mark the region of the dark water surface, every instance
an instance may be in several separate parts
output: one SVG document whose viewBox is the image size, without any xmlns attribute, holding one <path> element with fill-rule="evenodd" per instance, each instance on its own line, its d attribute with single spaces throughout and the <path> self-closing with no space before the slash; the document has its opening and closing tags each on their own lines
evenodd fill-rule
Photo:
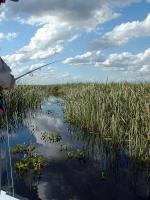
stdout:
<svg viewBox="0 0 150 200">
<path fill-rule="evenodd" d="M 116 152 L 110 142 L 108 141 L 104 143 L 97 134 L 91 135 L 80 131 L 72 127 L 65 122 L 62 110 L 62 106 L 60 104 L 61 100 L 55 97 L 50 97 L 42 106 L 42 110 L 36 112 L 33 116 L 29 115 L 23 124 L 18 126 L 10 138 L 10 142 L 12 147 L 18 144 L 29 144 L 36 143 L 36 153 L 42 155 L 47 159 L 47 163 L 43 170 L 40 178 L 30 175 L 20 178 L 14 175 L 14 181 L 15 193 L 20 196 L 25 197 L 28 199 L 37 200 L 39 199 L 44 200 L 135 200 L 150 199 L 147 197 L 149 182 L 145 176 L 145 169 L 139 167 L 133 163 L 129 163 L 128 160 L 125 149 L 121 149 L 117 155 Z M 61 133 L 62 138 L 61 142 L 56 143 L 50 143 L 43 140 L 42 139 L 40 134 L 45 131 L 51 132 L 52 131 Z M 83 159 L 69 159 L 66 155 L 68 151 L 79 150 L 83 150 L 84 149 L 86 157 Z M 8 190 L 8 182 L 10 182 L 10 171 L 7 179 L 6 164 L 4 161 L 3 166 L 3 170 L 2 185 L 5 190 Z M 61 151 L 61 144 L 69 146 L 66 151 Z M 7 157 L 6 153 L 4 149 L 5 144 L 3 142 L 3 147 L 2 154 L 3 158 Z M 13 164 L 15 161 L 13 158 Z"/>
</svg>

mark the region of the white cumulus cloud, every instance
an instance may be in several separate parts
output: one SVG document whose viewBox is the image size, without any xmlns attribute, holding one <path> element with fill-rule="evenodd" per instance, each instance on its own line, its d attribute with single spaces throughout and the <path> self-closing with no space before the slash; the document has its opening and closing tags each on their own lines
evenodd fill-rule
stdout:
<svg viewBox="0 0 150 200">
<path fill-rule="evenodd" d="M 116 13 L 113 8 L 114 7 L 119 4 L 120 5 L 126 5 L 133 2 L 137 2 L 137 0 L 132 0 L 125 2 L 127 3 L 122 3 L 121 0 L 120 1 L 116 0 L 112 1 L 108 0 L 92 0 L 94 1 L 89 0 L 85 1 L 77 0 L 44 0 L 38 3 L 37 2 L 36 0 L 22 0 L 22 2 L 15 4 L 9 2 L 7 5 L 8 9 L 12 11 L 15 15 L 19 15 L 21 13 L 25 13 L 30 16 L 25 19 L 23 19 L 19 18 L 20 22 L 25 23 L 31 24 L 35 24 L 37 23 L 42 24 L 49 21 L 49 16 L 57 16 L 61 22 L 62 21 L 63 21 L 75 26 L 81 26 L 85 28 L 89 28 L 94 27 L 98 24 L 101 24 L 105 22 L 115 18 L 119 16 L 119 13 Z"/>
<path fill-rule="evenodd" d="M 9 1 L 6 2 L 6 6 L 9 13 L 13 17 L 21 24 L 27 24 L 32 26 L 36 26 L 37 30 L 34 34 L 24 46 L 13 53 L 3 56 L 4 60 L 15 70 L 20 73 L 24 71 L 28 61 L 31 61 L 32 64 L 43 60 L 62 52 L 70 41 L 76 40 L 79 36 L 93 31 L 94 32 L 100 28 L 102 24 L 118 17 L 121 15 L 119 8 L 135 3 L 142 2 L 142 0 L 125 0 L 127 1 L 119 0 L 88 0 L 84 1 L 80 0 L 44 0 L 37 2 L 37 0 L 21 0 L 16 3 Z M 107 57 L 101 52 L 96 50 L 111 47 L 118 47 L 129 42 L 130 40 L 142 37 L 150 37 L 150 14 L 142 21 L 136 21 L 124 23 L 115 27 L 112 31 L 106 33 L 100 37 L 96 41 L 92 42 L 93 51 L 88 51 L 84 54 L 69 58 L 64 61 L 64 64 L 85 65 L 87 64 L 99 67 L 118 70 L 125 70 L 132 67 L 142 71 L 147 70 L 149 65 L 147 61 L 149 59 L 147 56 L 148 50 L 140 54 L 135 55 L 129 52 L 125 52 L 118 54 L 111 54 Z M 80 78 L 73 76 L 67 72 L 62 74 L 55 74 L 51 71 L 49 75 L 52 79 L 60 81 L 63 80 L 76 80 Z M 15 33 L 9 33 L 5 35 L 0 32 L 0 40 L 5 39 L 10 40 L 16 37 Z M 42 79 L 48 82 L 49 78 L 47 74 L 42 73 L 37 75 L 37 82 L 42 76 Z M 5 17 L 5 13 L 0 12 L 0 20 Z M 148 2 L 150 0 L 144 0 Z"/>
<path fill-rule="evenodd" d="M 51 23 L 45 25 L 38 29 L 34 36 L 30 39 L 29 43 L 20 49 L 14 54 L 10 55 L 6 55 L 5 58 L 9 63 L 16 62 L 21 63 L 33 60 L 33 61 L 36 60 L 45 59 L 62 51 L 65 44 L 73 39 L 75 30 L 72 30 L 71 26 L 70 26 L 66 23 L 59 23 L 56 18 L 51 18 Z"/>
<path fill-rule="evenodd" d="M 117 53 L 113 53 L 107 56 L 105 56 L 99 51 L 94 51 L 85 53 L 74 57 L 68 58 L 64 61 L 65 64 L 76 65 L 86 65 L 88 64 L 96 67 L 100 67 L 104 69 L 120 71 L 137 71 L 146 72 L 150 70 L 150 47 L 143 52 L 141 53 L 135 54 L 128 52 Z"/>
<path fill-rule="evenodd" d="M 101 37 L 92 42 L 91 44 L 94 49 L 101 49 L 106 48 L 115 47 L 123 45 L 127 43 L 133 39 L 136 39 L 142 37 L 150 37 L 150 14 L 148 14 L 148 16 L 142 21 L 136 21 L 124 23 L 115 27 L 112 31 L 106 33 Z"/>
<path fill-rule="evenodd" d="M 104 56 L 102 55 L 100 51 L 93 51 L 91 52 L 89 51 L 83 54 L 79 55 L 78 55 L 74 57 L 68 58 L 64 61 L 64 64 L 80 65 L 83 64 L 81 65 L 85 64 L 83 65 L 90 64 L 95 64 L 95 62 L 102 62 L 104 60 Z"/>
</svg>

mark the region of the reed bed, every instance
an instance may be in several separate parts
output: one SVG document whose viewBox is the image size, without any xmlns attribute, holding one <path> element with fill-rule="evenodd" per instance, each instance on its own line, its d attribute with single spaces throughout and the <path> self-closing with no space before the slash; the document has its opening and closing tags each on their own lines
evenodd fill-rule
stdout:
<svg viewBox="0 0 150 200">
<path fill-rule="evenodd" d="M 1 118 L 0 116 L 0 127 L 2 128 L 6 127 L 6 115 L 7 113 L 7 122 L 8 122 L 10 126 L 14 126 L 19 122 L 21 122 L 29 111 L 31 112 L 39 108 L 43 100 L 48 96 L 47 87 L 39 86 L 17 86 L 16 88 L 10 91 L 4 91 L 2 95 L 5 97 L 6 103 L 6 112 Z"/>
<path fill-rule="evenodd" d="M 149 160 L 150 156 L 149 148 L 150 146 L 150 84 L 144 83 L 137 84 L 123 83 L 111 83 L 107 84 L 78 84 L 71 87 L 66 86 L 65 93 L 65 98 L 67 102 L 64 109 L 66 118 L 69 122 L 76 125 L 89 132 L 93 134 L 97 134 L 101 136 L 105 139 L 111 140 L 117 144 L 123 144 L 127 146 L 129 155 L 137 158 L 137 157 L 141 160 Z"/>
</svg>

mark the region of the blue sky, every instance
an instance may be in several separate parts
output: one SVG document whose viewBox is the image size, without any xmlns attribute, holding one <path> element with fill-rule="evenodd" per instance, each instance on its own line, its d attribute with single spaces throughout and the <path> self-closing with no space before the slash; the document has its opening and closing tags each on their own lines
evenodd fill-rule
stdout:
<svg viewBox="0 0 150 200">
<path fill-rule="evenodd" d="M 12 69 L 12 72 L 16 77 L 21 74 L 36 67 L 56 59 L 63 59 L 62 63 L 56 63 L 40 71 L 35 72 L 33 76 L 27 77 L 20 81 L 31 84 L 44 84 L 88 81 L 105 82 L 107 79 L 111 81 L 149 81 L 150 75 L 150 0 L 128 0 L 124 1 L 120 0 L 88 0 L 84 1 L 78 0 L 42 0 L 37 5 L 37 0 L 21 0 L 18 2 L 14 2 L 7 0 L 6 3 L 0 6 L 0 54 Z"/>
</svg>

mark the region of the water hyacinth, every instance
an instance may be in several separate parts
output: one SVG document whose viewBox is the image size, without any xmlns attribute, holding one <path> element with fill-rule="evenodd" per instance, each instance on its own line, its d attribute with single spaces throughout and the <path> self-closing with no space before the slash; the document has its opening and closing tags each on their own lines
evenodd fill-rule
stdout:
<svg viewBox="0 0 150 200">
<path fill-rule="evenodd" d="M 46 163 L 46 159 L 41 155 L 38 155 L 34 152 L 36 148 L 35 144 L 28 145 L 26 144 L 19 144 L 17 145 L 11 149 L 11 153 L 14 157 L 15 156 L 19 154 L 22 157 L 19 157 L 19 161 L 17 158 L 17 161 L 15 163 L 15 168 L 17 172 L 17 173 L 22 174 L 27 173 L 31 171 L 33 171 L 35 173 L 40 174 L 42 169 Z"/>
<path fill-rule="evenodd" d="M 22 173 L 26 173 L 30 171 L 34 171 L 32 172 L 40 174 L 42 169 L 44 166 L 46 162 L 44 157 L 42 156 L 29 156 L 25 158 L 22 158 L 20 161 L 16 162 L 15 167 L 18 172 L 22 174 Z"/>
<path fill-rule="evenodd" d="M 11 153 L 14 155 L 18 154 L 19 153 L 31 154 L 35 149 L 35 147 L 36 149 L 35 144 L 30 145 L 24 144 L 19 144 L 17 145 L 11 149 Z"/>
</svg>

